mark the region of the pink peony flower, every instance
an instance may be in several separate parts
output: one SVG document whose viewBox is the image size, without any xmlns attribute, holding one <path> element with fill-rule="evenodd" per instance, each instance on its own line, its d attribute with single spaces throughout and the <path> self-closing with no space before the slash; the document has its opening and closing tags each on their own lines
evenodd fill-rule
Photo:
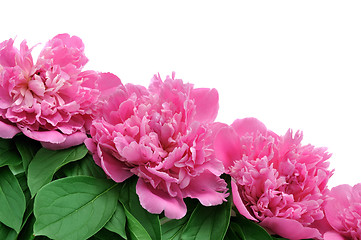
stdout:
<svg viewBox="0 0 361 240">
<path fill-rule="evenodd" d="M 116 182 L 121 182 L 133 175 L 139 176 L 136 189 L 141 205 L 151 213 L 158 214 L 163 211 L 168 218 L 182 218 L 186 213 L 186 206 L 183 199 L 187 197 L 196 198 L 205 206 L 221 204 L 227 196 L 227 186 L 225 181 L 219 177 L 224 172 L 222 163 L 215 158 L 212 144 L 214 134 L 221 124 L 213 123 L 218 111 L 218 92 L 214 89 L 200 88 L 196 89 L 190 84 L 185 84 L 179 79 L 175 79 L 174 74 L 163 82 L 159 76 L 154 76 L 148 89 L 141 86 L 128 84 L 109 99 L 108 104 L 103 106 L 103 113 L 98 119 L 94 120 L 91 129 L 91 137 L 84 142 L 93 155 L 95 162 L 104 169 L 105 173 Z"/>
<path fill-rule="evenodd" d="M 229 127 L 222 128 L 216 136 L 214 144 L 216 155 L 224 164 L 226 173 L 229 173 L 232 178 L 232 190 L 234 203 L 240 213 L 251 220 L 259 221 L 262 226 L 271 232 L 290 239 L 319 238 L 320 232 L 311 226 L 313 222 L 324 218 L 323 208 L 328 179 L 332 175 L 332 171 L 327 170 L 329 164 L 327 160 L 331 156 L 326 152 L 326 148 L 316 148 L 311 145 L 301 146 L 302 133 L 298 132 L 293 136 L 291 129 L 283 136 L 279 136 L 266 128 L 264 124 L 253 118 L 237 120 Z"/>
<path fill-rule="evenodd" d="M 45 44 L 35 65 L 33 61 L 31 51 L 24 40 L 21 44 L 20 49 L 14 48 L 12 39 L 0 43 L 0 138 L 12 138 L 15 134 L 22 132 L 29 137 L 42 142 L 43 146 L 53 149 L 65 148 L 82 143 L 86 137 L 86 131 L 89 126 L 94 114 L 95 104 L 121 84 L 120 79 L 109 73 L 100 73 L 93 71 L 81 71 L 88 60 L 84 54 L 84 46 L 80 38 L 66 34 L 59 34 Z"/>
<path fill-rule="evenodd" d="M 325 210 L 326 219 L 333 229 L 333 231 L 326 232 L 324 236 L 325 240 L 347 239 L 360 240 L 361 238 L 361 183 L 352 186 L 346 184 L 337 186 L 331 189 L 329 194 L 330 198 L 326 201 Z"/>
</svg>

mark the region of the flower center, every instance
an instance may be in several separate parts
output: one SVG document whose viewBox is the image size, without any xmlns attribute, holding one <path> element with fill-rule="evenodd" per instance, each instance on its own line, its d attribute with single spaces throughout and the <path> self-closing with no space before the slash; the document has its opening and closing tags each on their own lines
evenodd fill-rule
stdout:
<svg viewBox="0 0 361 240">
<path fill-rule="evenodd" d="M 60 96 L 59 91 L 63 86 L 70 76 L 65 76 L 57 69 L 50 68 L 50 71 L 42 71 L 38 70 L 33 74 L 29 76 L 24 76 L 17 81 L 14 88 L 12 92 L 13 96 L 14 104 L 18 106 L 21 105 L 31 109 L 35 103 L 39 103 L 45 100 L 53 106 L 66 104 L 65 103 L 64 99 Z"/>
<path fill-rule="evenodd" d="M 13 97 L 15 105 L 24 105 L 27 107 L 32 107 L 34 103 L 34 99 L 39 99 L 39 98 L 44 96 L 45 90 L 45 86 L 39 72 L 37 72 L 31 76 L 22 78 L 16 85 L 17 85 L 14 89 L 13 93 Z"/>
</svg>

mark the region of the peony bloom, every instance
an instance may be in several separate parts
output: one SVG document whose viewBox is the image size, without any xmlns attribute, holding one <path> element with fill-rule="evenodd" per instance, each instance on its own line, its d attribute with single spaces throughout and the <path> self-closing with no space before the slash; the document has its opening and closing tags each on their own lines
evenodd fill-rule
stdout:
<svg viewBox="0 0 361 240">
<path fill-rule="evenodd" d="M 86 131 L 92 119 L 96 103 L 120 84 L 120 80 L 112 74 L 100 73 L 93 71 L 81 71 L 88 60 L 84 54 L 84 46 L 80 38 L 66 34 L 61 34 L 48 41 L 42 50 L 35 65 L 30 51 L 25 41 L 21 42 L 20 49 L 13 47 L 13 38 L 0 43 L 0 138 L 11 138 L 16 134 L 20 132 L 31 138 L 42 142 L 43 146 L 53 149 L 65 148 L 82 143 L 86 137 Z"/>
<path fill-rule="evenodd" d="M 154 76 L 148 89 L 137 85 L 128 84 L 109 99 L 108 104 L 103 106 L 101 117 L 93 121 L 90 133 L 91 137 L 84 142 L 93 155 L 95 162 L 104 169 L 105 173 L 116 182 L 121 182 L 133 175 L 139 176 L 136 189 L 141 205 L 151 213 L 158 214 L 163 211 L 168 218 L 181 219 L 186 213 L 186 206 L 183 199 L 187 197 L 196 198 L 205 206 L 221 204 L 227 196 L 227 183 L 219 177 L 224 172 L 222 163 L 215 159 L 213 147 L 213 135 L 221 124 L 213 123 L 218 111 L 218 92 L 214 89 L 201 88 L 196 89 L 190 84 L 185 84 L 179 79 L 175 79 L 173 74 L 172 78 L 167 77 L 164 83 L 159 76 Z"/>
<path fill-rule="evenodd" d="M 361 238 L 361 183 L 352 186 L 346 184 L 337 186 L 332 189 L 329 194 L 330 198 L 326 201 L 325 210 L 326 219 L 333 229 L 333 231 L 326 232 L 324 236 L 325 240 L 347 239 L 360 240 Z"/>
<path fill-rule="evenodd" d="M 298 132 L 293 135 L 291 129 L 283 136 L 279 136 L 266 128 L 264 124 L 253 118 L 237 120 L 229 127 L 222 128 L 215 137 L 214 145 L 217 158 L 223 161 L 226 173 L 229 173 L 232 178 L 232 190 L 234 203 L 240 213 L 251 220 L 257 221 L 265 228 L 271 232 L 290 239 L 319 238 L 320 232 L 311 226 L 313 222 L 324 218 L 323 208 L 328 179 L 332 175 L 332 171 L 327 170 L 329 164 L 326 160 L 330 157 L 325 148 L 316 148 L 311 145 L 301 146 L 302 133 Z"/>
</svg>

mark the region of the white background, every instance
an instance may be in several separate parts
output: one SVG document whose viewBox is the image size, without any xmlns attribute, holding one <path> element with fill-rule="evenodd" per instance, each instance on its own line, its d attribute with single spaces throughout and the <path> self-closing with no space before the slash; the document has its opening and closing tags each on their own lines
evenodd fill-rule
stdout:
<svg viewBox="0 0 361 240">
<path fill-rule="evenodd" d="M 359 83 L 361 75 L 361 2 L 354 1 L 224 1 L 74 1 L 5 1 L 1 2 L 0 29 L 0 41 L 16 37 L 17 45 L 25 38 L 31 46 L 46 41 L 59 33 L 68 33 L 82 38 L 87 56 L 90 60 L 86 68 L 113 73 L 119 76 L 124 83 L 130 82 L 147 86 L 154 73 L 159 73 L 164 77 L 173 71 L 186 82 L 194 83 L 196 87 L 210 87 L 218 89 L 220 96 L 220 108 L 218 120 L 230 124 L 237 118 L 256 117 L 265 123 L 268 128 L 281 135 L 289 128 L 304 131 L 304 144 L 310 143 L 316 146 L 326 146 L 332 154 L 331 167 L 337 169 L 329 184 L 333 186 L 344 183 L 353 184 L 361 182 L 361 137 L 361 88 Z M 40 51 L 41 47 L 37 47 L 33 53 Z"/>
</svg>

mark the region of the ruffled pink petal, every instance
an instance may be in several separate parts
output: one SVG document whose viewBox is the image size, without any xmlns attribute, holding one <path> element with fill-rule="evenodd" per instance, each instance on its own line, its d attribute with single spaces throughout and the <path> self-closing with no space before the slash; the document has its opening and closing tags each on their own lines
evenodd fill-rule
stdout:
<svg viewBox="0 0 361 240">
<path fill-rule="evenodd" d="M 272 217 L 270 218 L 265 218 L 260 224 L 261 226 L 282 237 L 287 238 L 291 240 L 307 239 L 311 238 L 315 238 L 320 239 L 321 235 L 319 231 L 315 228 L 305 227 L 299 222 L 293 219 L 289 219 L 276 217 Z"/>
<path fill-rule="evenodd" d="M 77 48 L 81 50 L 84 50 L 84 45 L 82 41 L 79 37 L 75 36 L 71 36 L 67 33 L 63 33 L 55 36 L 52 40 L 53 41 L 55 41 L 57 39 L 61 40 L 64 45 L 70 48 Z"/>
<path fill-rule="evenodd" d="M 267 129 L 265 125 L 262 122 L 255 118 L 244 118 L 242 119 L 237 119 L 233 122 L 231 126 L 233 127 L 239 136 L 244 136 L 247 132 L 250 133 L 257 133 L 257 130 L 260 134 L 265 135 L 267 134 Z"/>
<path fill-rule="evenodd" d="M 101 92 L 101 98 L 105 98 L 108 97 L 114 93 L 119 87 L 123 86 L 123 85 L 120 79 L 115 75 L 111 73 L 102 73 L 100 74 L 100 78 L 98 81 L 98 88 Z"/>
<path fill-rule="evenodd" d="M 41 142 L 46 142 L 58 144 L 64 142 L 66 139 L 66 135 L 63 134 L 57 131 L 50 130 L 44 131 L 37 131 L 31 130 L 26 127 L 20 127 L 21 131 L 28 137 Z"/>
<path fill-rule="evenodd" d="M 147 146 L 141 145 L 133 141 L 129 145 L 124 147 L 121 152 L 118 150 L 121 154 L 122 157 L 132 164 L 146 164 L 152 156 L 153 154 L 152 150 Z"/>
<path fill-rule="evenodd" d="M 93 158 L 95 162 L 98 166 L 101 166 L 101 160 L 97 153 L 97 147 L 93 140 L 90 138 L 88 138 L 84 140 L 84 143 L 87 148 L 92 154 Z"/>
<path fill-rule="evenodd" d="M 37 76 L 35 76 L 34 79 L 28 82 L 28 86 L 31 91 L 39 96 L 44 96 L 45 88 L 45 86 L 41 78 Z"/>
<path fill-rule="evenodd" d="M 231 183 L 232 192 L 233 202 L 235 205 L 239 213 L 245 217 L 249 219 L 255 221 L 259 221 L 251 215 L 244 204 L 239 194 L 237 185 L 233 180 Z"/>
<path fill-rule="evenodd" d="M 82 144 L 87 137 L 85 133 L 81 132 L 77 132 L 75 133 L 70 135 L 66 135 L 66 138 L 64 142 L 57 144 L 46 142 L 42 142 L 42 146 L 48 149 L 53 150 L 65 149 L 70 147 Z"/>
<path fill-rule="evenodd" d="M 101 166 L 107 175 L 111 178 L 116 182 L 122 182 L 127 179 L 133 175 L 120 161 L 116 159 L 111 155 L 106 152 L 101 150 L 99 146 L 97 150 L 101 160 Z"/>
<path fill-rule="evenodd" d="M 1 83 L 0 84 L 0 100 L 1 98 L 0 105 L 0 109 L 5 109 L 9 108 L 13 104 L 13 100 L 9 93 L 9 89 L 8 91 L 7 87 L 1 85 Z M 0 66 L 0 72 L 1 70 L 1 64 Z M 0 82 L 1 82 L 1 78 L 0 77 Z"/>
<path fill-rule="evenodd" d="M 0 121 L 0 138 L 4 138 L 9 139 L 14 137 L 17 133 L 22 132 L 16 126 L 5 123 L 2 121 Z"/>
<path fill-rule="evenodd" d="M 214 142 L 214 146 L 216 158 L 217 158 L 222 161 L 225 168 L 226 173 L 227 172 L 229 168 L 233 165 L 235 160 L 239 160 L 241 157 L 241 145 L 239 136 L 237 134 L 232 128 L 227 126 L 219 130 L 219 131 L 215 138 Z"/>
<path fill-rule="evenodd" d="M 336 198 L 338 203 L 342 206 L 347 206 L 350 204 L 349 201 L 350 197 L 352 193 L 352 186 L 351 186 L 347 184 L 343 184 L 332 188 L 329 194 L 333 197 Z"/>
<path fill-rule="evenodd" d="M 222 203 L 228 195 L 227 190 L 227 185 L 225 181 L 217 176 L 207 171 L 206 171 L 198 176 L 193 178 L 189 184 L 183 191 L 184 197 L 196 198 L 200 201 L 202 205 L 207 206 L 217 205 Z"/>
<path fill-rule="evenodd" d="M 339 213 L 343 208 L 348 208 L 350 204 L 349 203 L 348 199 L 349 199 L 352 191 L 352 187 L 351 186 L 347 184 L 343 184 L 332 188 L 330 195 L 336 198 L 337 199 L 332 199 L 328 200 L 324 208 L 325 213 L 327 220 L 332 227 L 337 230 L 343 230 L 344 228 L 342 221 L 340 220 Z"/>
<path fill-rule="evenodd" d="M 136 187 L 136 192 L 139 197 L 140 204 L 144 208 L 151 213 L 156 214 L 160 214 L 163 210 L 166 217 L 172 219 L 179 219 L 185 216 L 187 209 L 182 197 L 171 197 L 165 192 L 154 188 L 149 184 L 145 183 L 142 178 L 139 178 Z"/>
<path fill-rule="evenodd" d="M 79 37 L 75 36 L 71 36 L 68 34 L 59 34 L 47 42 L 45 46 L 41 52 L 38 59 L 37 65 L 38 67 L 47 65 L 50 60 L 52 65 L 57 65 L 65 72 L 70 75 L 77 73 L 88 61 L 87 57 L 84 54 L 84 45 L 82 41 Z"/>
<path fill-rule="evenodd" d="M 191 97 L 193 97 L 195 101 L 196 111 L 194 118 L 195 121 L 206 122 L 212 122 L 216 119 L 218 112 L 219 106 L 219 102 L 218 104 L 219 98 L 218 93 L 216 89 L 202 88 L 197 88 L 192 91 L 192 93 Z"/>
<path fill-rule="evenodd" d="M 21 42 L 20 49 L 20 55 L 16 55 L 15 59 L 18 66 L 22 68 L 23 71 L 30 74 L 33 68 L 33 60 L 31 54 L 32 49 L 33 48 L 29 49 L 25 40 Z"/>
<path fill-rule="evenodd" d="M 335 231 L 328 231 L 330 232 L 326 232 L 323 236 L 323 239 L 326 240 L 348 240 L 340 234 Z"/>
<path fill-rule="evenodd" d="M 14 40 L 13 39 L 9 39 L 0 43 L 0 65 L 4 67 L 14 67 L 15 65 L 15 56 L 18 55 L 18 51 L 13 47 Z"/>
<path fill-rule="evenodd" d="M 320 220 L 315 221 L 309 226 L 313 228 L 317 228 L 320 232 L 322 234 L 323 234 L 327 232 L 332 231 L 334 230 L 328 222 L 326 218 L 327 217 L 325 217 Z"/>
<path fill-rule="evenodd" d="M 215 137 L 221 129 L 225 127 L 230 127 L 227 124 L 219 122 L 215 122 L 213 123 L 212 123 L 208 125 L 211 130 L 211 134 L 207 140 L 210 140 L 209 144 L 212 144 L 213 146 L 213 142 Z"/>
</svg>

